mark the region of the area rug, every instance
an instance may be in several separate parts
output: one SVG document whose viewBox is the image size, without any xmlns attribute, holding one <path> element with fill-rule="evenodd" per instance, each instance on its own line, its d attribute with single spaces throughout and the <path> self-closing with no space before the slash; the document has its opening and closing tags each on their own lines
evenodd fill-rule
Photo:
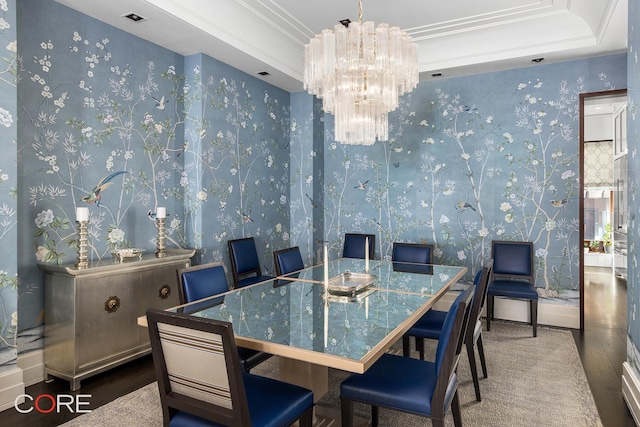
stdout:
<svg viewBox="0 0 640 427">
<path fill-rule="evenodd" d="M 480 378 L 482 402 L 476 401 L 466 353 L 464 348 L 458 371 L 460 379 L 459 391 L 463 425 L 468 427 L 483 426 L 504 427 L 527 426 L 595 426 L 602 426 L 571 332 L 552 328 L 538 327 L 538 337 L 532 337 L 530 326 L 498 321 L 492 323 L 492 330 L 483 332 L 489 378 Z M 162 417 L 156 382 L 144 387 L 64 424 L 65 427 L 113 427 L 125 425 L 132 427 L 162 426 Z M 316 404 L 324 410 L 339 412 L 339 384 L 348 374 L 341 371 L 329 369 L 329 392 Z M 400 427 L 430 425 L 430 420 L 393 411 L 380 409 L 380 426 Z M 278 365 L 276 357 L 271 359 L 254 369 L 253 373 L 269 376 L 277 376 Z M 356 405 L 356 416 L 369 419 L 369 407 Z M 433 345 L 427 347 L 427 357 L 431 357 L 435 349 Z M 446 426 L 454 426 L 450 413 L 446 421 Z"/>
</svg>

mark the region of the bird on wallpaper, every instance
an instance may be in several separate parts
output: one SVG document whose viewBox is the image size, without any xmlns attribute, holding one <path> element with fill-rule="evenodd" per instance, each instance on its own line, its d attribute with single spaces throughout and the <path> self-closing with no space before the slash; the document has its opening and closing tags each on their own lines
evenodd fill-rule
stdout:
<svg viewBox="0 0 640 427">
<path fill-rule="evenodd" d="M 156 103 L 156 108 L 160 110 L 164 110 L 169 100 L 166 100 L 164 96 L 163 96 L 159 99 L 152 97 L 155 101 Z"/>
<path fill-rule="evenodd" d="M 461 201 L 456 204 L 456 209 L 460 211 L 463 211 L 469 208 L 474 211 L 476 211 L 476 210 L 472 205 L 465 201 Z"/>
<path fill-rule="evenodd" d="M 551 200 L 552 207 L 553 206 L 557 208 L 560 208 L 564 206 L 565 206 L 568 201 L 568 199 L 559 199 L 557 200 Z"/>
<path fill-rule="evenodd" d="M 359 190 L 366 190 L 366 185 L 368 184 L 369 180 L 364 181 L 366 182 L 362 182 L 358 181 L 358 185 L 353 188 L 355 188 Z"/>
<path fill-rule="evenodd" d="M 305 196 L 310 200 L 311 204 L 314 209 L 318 208 L 318 205 L 314 202 L 313 198 L 312 198 L 306 193 L 305 192 Z"/>
<path fill-rule="evenodd" d="M 248 214 L 244 212 L 243 212 L 238 208 L 236 208 L 236 210 L 237 214 L 241 216 L 243 220 L 244 223 L 255 222 L 250 216 L 250 213 Z"/>
<path fill-rule="evenodd" d="M 384 231 L 384 228 L 382 224 L 376 219 L 372 219 L 371 221 L 379 230 Z"/>
<path fill-rule="evenodd" d="M 189 145 L 189 141 L 185 141 L 182 148 L 179 151 L 176 156 L 176 158 L 178 157 L 184 152 L 188 149 Z"/>
<path fill-rule="evenodd" d="M 400 162 L 393 162 L 394 167 L 397 168 L 400 166 Z"/>
<path fill-rule="evenodd" d="M 476 111 L 477 109 L 476 105 L 474 104 L 472 107 L 466 106 L 463 107 L 463 111 L 465 112 L 469 112 Z"/>
<path fill-rule="evenodd" d="M 100 206 L 101 193 L 104 189 L 110 185 L 112 180 L 116 177 L 122 174 L 129 173 L 126 171 L 118 171 L 102 178 L 98 183 L 91 191 L 90 193 L 82 197 L 81 201 L 82 200 L 89 204 L 96 203 L 96 206 Z"/>
</svg>

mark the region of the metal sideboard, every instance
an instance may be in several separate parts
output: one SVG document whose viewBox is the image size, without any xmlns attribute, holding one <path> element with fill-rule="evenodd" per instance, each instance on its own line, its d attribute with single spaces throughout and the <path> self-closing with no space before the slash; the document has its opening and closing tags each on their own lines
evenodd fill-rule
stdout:
<svg viewBox="0 0 640 427">
<path fill-rule="evenodd" d="M 121 263 L 111 260 L 94 263 L 85 269 L 78 269 L 73 264 L 65 265 L 37 264 L 39 268 L 45 271 L 45 332 L 44 355 L 45 375 L 48 380 L 53 376 L 69 380 L 72 392 L 79 389 L 81 380 L 149 353 L 150 346 L 147 328 L 138 327 L 137 320 L 149 308 L 169 308 L 179 304 L 178 295 L 177 269 L 187 267 L 195 250 L 168 250 L 166 257 L 156 258 L 153 253 L 142 255 L 141 259 L 127 260 Z"/>
</svg>

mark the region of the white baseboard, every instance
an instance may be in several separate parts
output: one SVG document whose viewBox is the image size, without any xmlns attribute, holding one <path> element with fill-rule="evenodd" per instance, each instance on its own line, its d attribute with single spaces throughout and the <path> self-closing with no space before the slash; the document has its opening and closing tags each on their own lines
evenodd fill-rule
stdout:
<svg viewBox="0 0 640 427">
<path fill-rule="evenodd" d="M 23 371 L 23 380 L 26 386 L 30 386 L 41 382 L 45 380 L 44 367 L 44 349 L 39 349 L 24 353 L 18 354 L 17 364 Z"/>
<path fill-rule="evenodd" d="M 578 306 L 569 306 L 553 304 L 544 304 L 539 301 L 538 306 L 538 325 L 545 325 L 568 328 L 579 329 L 580 325 L 580 315 Z M 523 322 L 529 323 L 529 302 L 524 300 L 518 300 L 496 297 L 494 305 L 494 318 L 508 320 Z M 487 305 L 485 303 L 485 310 Z"/>
<path fill-rule="evenodd" d="M 17 366 L 6 370 L 0 371 L 0 412 L 14 407 L 16 398 L 25 392 L 25 385 L 23 381 L 23 371 Z"/>
<path fill-rule="evenodd" d="M 626 362 L 623 363 L 622 388 L 622 393 L 628 407 L 637 426 L 640 425 L 640 379 L 637 375 L 635 370 Z"/>
</svg>

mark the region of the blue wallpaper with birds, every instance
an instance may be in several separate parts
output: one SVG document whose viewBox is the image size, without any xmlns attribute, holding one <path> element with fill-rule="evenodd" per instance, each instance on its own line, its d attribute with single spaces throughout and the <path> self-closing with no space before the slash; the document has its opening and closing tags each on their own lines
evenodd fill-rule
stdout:
<svg viewBox="0 0 640 427">
<path fill-rule="evenodd" d="M 629 180 L 628 191 L 628 229 L 627 240 L 628 248 L 627 265 L 628 269 L 627 286 L 627 320 L 628 324 L 627 349 L 627 361 L 635 373 L 636 378 L 640 378 L 640 320 L 637 313 L 640 302 L 640 276 L 639 257 L 635 250 L 640 243 L 638 239 L 640 235 L 640 199 L 639 195 L 640 183 L 640 161 L 638 149 L 640 145 L 640 117 L 638 117 L 638 108 L 640 104 L 640 66 L 637 52 L 640 47 L 640 34 L 638 30 L 640 11 L 640 0 L 629 0 L 629 53 L 627 62 L 628 84 L 628 105 L 627 109 L 628 125 L 628 175 Z"/>
<path fill-rule="evenodd" d="M 577 305 L 579 301 L 579 256 L 583 246 L 579 241 L 578 205 L 579 177 L 579 93 L 626 88 L 625 55 L 614 55 L 585 60 L 422 83 L 401 101 L 400 107 L 390 115 L 390 139 L 370 147 L 340 145 L 331 141 L 332 117 L 327 117 L 325 164 L 325 225 L 334 255 L 342 248 L 341 236 L 346 232 L 376 233 L 377 254 L 389 259 L 393 241 L 425 242 L 437 245 L 436 262 L 468 266 L 470 279 L 490 256 L 492 240 L 521 240 L 534 242 L 536 286 L 545 303 Z"/>
<path fill-rule="evenodd" d="M 16 152 L 17 128 L 17 100 L 16 93 L 18 81 L 17 76 L 18 61 L 16 31 L 16 7 L 15 0 L 0 0 L 0 47 L 2 60 L 0 64 L 0 142 L 3 154 L 0 159 L 0 251 L 2 255 L 0 265 L 0 370 L 15 367 L 18 347 L 18 279 L 16 246 L 17 236 L 18 207 L 16 197 L 18 189 Z"/>
</svg>

